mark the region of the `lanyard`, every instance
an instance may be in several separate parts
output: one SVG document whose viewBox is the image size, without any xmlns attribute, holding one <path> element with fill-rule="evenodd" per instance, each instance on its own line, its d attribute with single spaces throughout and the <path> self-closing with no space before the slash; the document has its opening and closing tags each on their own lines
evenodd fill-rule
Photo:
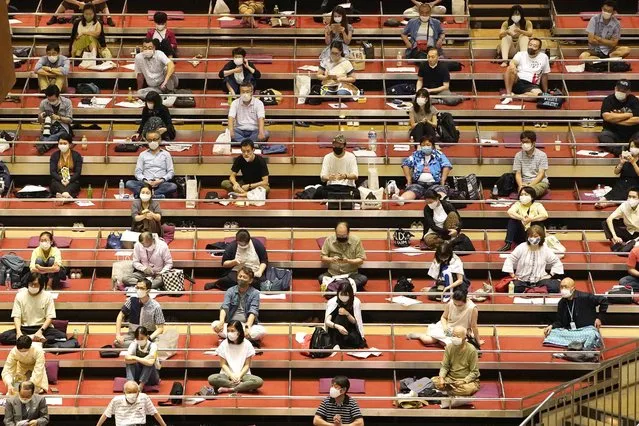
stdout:
<svg viewBox="0 0 639 426">
<path fill-rule="evenodd" d="M 568 310 L 570 317 L 571 322 L 574 322 L 573 312 L 574 312 L 575 301 L 573 298 L 572 305 Z"/>
</svg>

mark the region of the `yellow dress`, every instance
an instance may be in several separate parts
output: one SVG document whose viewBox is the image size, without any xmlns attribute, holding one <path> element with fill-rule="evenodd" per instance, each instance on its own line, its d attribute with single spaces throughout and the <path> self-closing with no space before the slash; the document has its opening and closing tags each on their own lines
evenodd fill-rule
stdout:
<svg viewBox="0 0 639 426">
<path fill-rule="evenodd" d="M 23 353 L 14 347 L 10 352 L 4 365 L 2 372 L 2 379 L 8 389 L 18 383 L 27 380 L 32 381 L 36 387 L 37 390 L 42 389 L 48 391 L 48 380 L 45 365 L 45 355 L 43 349 L 39 347 L 33 346 L 28 351 Z"/>
</svg>

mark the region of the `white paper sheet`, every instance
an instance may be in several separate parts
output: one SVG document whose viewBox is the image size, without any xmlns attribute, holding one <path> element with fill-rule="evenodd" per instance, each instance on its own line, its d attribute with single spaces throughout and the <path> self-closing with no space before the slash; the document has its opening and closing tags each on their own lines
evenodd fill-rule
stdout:
<svg viewBox="0 0 639 426">
<path fill-rule="evenodd" d="M 127 355 L 128 353 L 128 351 L 126 350 L 122 351 L 119 354 L 120 357 L 123 357 Z"/>
<path fill-rule="evenodd" d="M 362 352 L 347 352 L 347 355 L 349 355 L 357 358 L 364 359 L 371 357 L 371 356 L 378 357 L 382 355 L 382 352 L 377 349 L 378 348 L 372 347 L 368 350 L 370 351 Z"/>
<path fill-rule="evenodd" d="M 241 148 L 232 148 L 231 150 L 231 154 L 237 155 L 241 155 L 242 153 Z M 254 152 L 257 155 L 262 155 L 262 153 L 261 149 L 255 149 Z"/>
<path fill-rule="evenodd" d="M 334 109 L 345 109 L 349 107 L 346 104 L 342 103 L 329 103 L 328 106 Z"/>
<path fill-rule="evenodd" d="M 185 405 L 195 405 L 200 403 L 206 400 L 205 398 L 199 397 L 189 397 L 191 398 L 186 398 L 183 400 Z"/>
<path fill-rule="evenodd" d="M 114 198 L 118 200 L 128 200 L 133 199 L 132 195 L 126 193 L 121 196 L 120 194 L 114 194 Z M 117 143 L 119 142 L 115 141 L 113 141 Z M 121 142 L 119 143 L 123 143 L 125 142 Z"/>
<path fill-rule="evenodd" d="M 115 253 L 116 258 L 117 257 L 131 257 L 133 253 L 132 249 L 131 251 L 129 251 L 122 250 Z"/>
<path fill-rule="evenodd" d="M 137 242 L 141 233 L 128 230 L 124 230 L 126 231 L 122 232 L 120 240 L 123 242 Z"/>
<path fill-rule="evenodd" d="M 354 150 L 353 153 L 356 157 L 376 157 L 377 155 L 374 151 L 368 150 Z"/>
<path fill-rule="evenodd" d="M 393 146 L 393 150 L 396 151 L 402 151 L 400 152 L 410 151 L 410 146 L 407 144 L 397 144 Z"/>
<path fill-rule="evenodd" d="M 268 294 L 260 293 L 260 300 L 286 300 L 286 294 L 282 293 L 276 294 Z"/>
<path fill-rule="evenodd" d="M 297 68 L 300 70 L 312 72 L 317 72 L 319 71 L 319 67 L 314 65 L 304 65 Z"/>
<path fill-rule="evenodd" d="M 144 102 L 140 100 L 132 102 L 124 101 L 123 101 L 116 103 L 116 106 L 118 106 L 126 108 L 143 108 L 144 104 Z"/>
<path fill-rule="evenodd" d="M 408 102 L 404 102 L 403 104 L 399 105 L 397 105 L 391 102 L 386 103 L 386 105 L 394 109 L 399 110 L 407 110 L 411 108 L 412 103 Z"/>
<path fill-rule="evenodd" d="M 133 71 L 135 70 L 135 65 L 134 63 L 130 63 L 130 64 L 121 65 L 121 68 L 124 68 Z"/>
<path fill-rule="evenodd" d="M 496 110 L 521 110 L 525 108 L 525 106 L 520 104 L 514 104 L 516 105 L 510 104 L 506 104 L 506 105 L 499 103 L 494 106 L 495 111 Z"/>
<path fill-rule="evenodd" d="M 409 306 L 417 304 L 421 304 L 423 302 L 404 296 L 395 296 L 391 298 L 387 298 L 386 300 L 391 302 L 393 303 L 397 303 L 403 306 Z"/>
<path fill-rule="evenodd" d="M 215 356 L 217 355 L 217 351 L 215 350 L 218 348 L 211 348 L 211 350 L 207 351 L 204 352 L 205 355 L 210 355 Z"/>
<path fill-rule="evenodd" d="M 89 201 L 76 201 L 75 204 L 81 207 L 87 207 L 96 205 L 93 202 Z"/>
<path fill-rule="evenodd" d="M 393 251 L 401 253 L 407 256 L 417 256 L 421 255 L 426 254 L 426 253 L 415 247 L 409 246 L 410 247 L 394 248 Z"/>
<path fill-rule="evenodd" d="M 180 152 L 187 151 L 192 148 L 192 144 L 182 143 L 183 144 L 173 143 L 172 144 L 166 145 L 164 147 L 167 151 L 172 152 Z"/>
<path fill-rule="evenodd" d="M 307 334 L 308 333 L 301 332 L 297 332 L 295 335 L 295 341 L 303 345 L 305 337 Z"/>
<path fill-rule="evenodd" d="M 578 150 L 576 153 L 577 155 L 593 157 L 605 157 L 609 155 L 609 153 L 605 152 L 598 151 L 584 150 Z"/>
<path fill-rule="evenodd" d="M 581 73 L 585 71 L 585 64 L 580 64 L 582 65 L 565 65 L 566 71 L 570 73 Z"/>
<path fill-rule="evenodd" d="M 61 397 L 45 396 L 45 398 L 47 405 L 51 406 L 52 405 L 62 405 L 63 403 L 63 398 Z"/>
<path fill-rule="evenodd" d="M 231 21 L 235 20 L 235 18 L 230 16 L 220 16 L 222 17 L 218 18 L 218 21 Z"/>
<path fill-rule="evenodd" d="M 415 68 L 413 67 L 390 67 L 385 70 L 388 72 L 404 72 L 413 73 L 415 72 Z"/>
<path fill-rule="evenodd" d="M 91 65 L 85 68 L 89 70 L 104 71 L 112 69 L 117 68 L 117 64 L 115 62 L 111 61 L 105 61 L 100 64 L 92 65 Z"/>
<path fill-rule="evenodd" d="M 498 140 L 488 139 L 481 138 L 479 141 L 480 144 L 498 144 L 499 142 Z"/>
<path fill-rule="evenodd" d="M 505 259 L 508 258 L 509 254 L 510 253 L 501 253 L 500 255 L 499 253 L 499 258 Z"/>
<path fill-rule="evenodd" d="M 44 187 L 37 185 L 25 185 L 22 189 L 17 192 L 21 193 L 36 192 L 42 191 L 46 191 L 48 189 Z"/>
<path fill-rule="evenodd" d="M 9 19 L 9 24 L 12 25 L 20 24 L 23 22 L 17 19 Z"/>
</svg>

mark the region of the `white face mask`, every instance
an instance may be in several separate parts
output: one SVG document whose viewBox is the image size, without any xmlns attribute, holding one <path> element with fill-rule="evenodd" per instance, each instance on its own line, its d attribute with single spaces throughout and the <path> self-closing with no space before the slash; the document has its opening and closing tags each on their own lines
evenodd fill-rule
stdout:
<svg viewBox="0 0 639 426">
<path fill-rule="evenodd" d="M 234 58 L 233 61 L 236 66 L 239 66 L 243 64 L 244 63 L 244 59 L 241 57 L 237 57 L 239 58 Z"/>
<path fill-rule="evenodd" d="M 512 23 L 519 23 L 521 19 L 521 16 L 519 15 L 514 15 L 510 17 L 512 18 L 510 19 L 514 22 Z"/>
<path fill-rule="evenodd" d="M 67 144 L 59 144 L 58 146 L 59 150 L 63 153 L 65 153 L 69 151 L 69 145 Z"/>
<path fill-rule="evenodd" d="M 525 205 L 527 205 L 531 203 L 532 199 L 533 198 L 529 195 L 521 195 L 519 198 L 520 202 Z"/>
<path fill-rule="evenodd" d="M 147 291 L 146 290 L 138 289 L 136 290 L 136 294 L 139 299 L 143 298 L 147 295 Z"/>
<path fill-rule="evenodd" d="M 57 63 L 57 62 L 59 58 L 58 56 L 47 56 L 48 61 L 51 63 Z"/>
<path fill-rule="evenodd" d="M 341 17 L 343 16 L 334 16 L 334 19 L 333 19 L 335 23 L 341 23 L 343 18 Z"/>
<path fill-rule="evenodd" d="M 167 25 L 156 25 L 156 30 L 160 32 L 165 30 L 166 26 Z"/>
<path fill-rule="evenodd" d="M 241 96 L 242 101 L 247 103 L 251 101 L 252 97 L 253 96 L 249 93 L 242 93 Z"/>
<path fill-rule="evenodd" d="M 51 247 L 51 242 L 46 241 L 42 241 L 41 243 L 40 241 L 40 248 L 45 251 L 50 249 Z"/>
<path fill-rule="evenodd" d="M 631 208 L 636 208 L 639 204 L 639 199 L 630 199 L 626 201 Z"/>
<path fill-rule="evenodd" d="M 523 151 L 527 152 L 531 150 L 532 148 L 532 144 L 530 143 L 523 143 L 521 146 Z"/>
<path fill-rule="evenodd" d="M 151 198 L 151 194 L 140 194 L 140 200 L 146 202 L 150 200 Z"/>
<path fill-rule="evenodd" d="M 21 403 L 26 404 L 30 402 L 32 398 L 25 398 L 19 397 L 19 400 L 20 398 Z"/>
<path fill-rule="evenodd" d="M 140 347 L 144 347 L 147 343 L 149 341 L 145 340 L 137 340 L 135 341 L 137 346 Z"/>
<path fill-rule="evenodd" d="M 426 103 L 426 98 L 420 98 L 422 97 L 418 98 L 417 97 L 416 104 L 420 106 L 424 106 Z"/>
<path fill-rule="evenodd" d="M 157 150 L 159 147 L 159 143 L 156 141 L 152 141 L 151 143 L 150 141 L 148 145 L 151 150 Z"/>
<path fill-rule="evenodd" d="M 228 340 L 232 342 L 236 342 L 238 338 L 239 337 L 238 332 L 230 332 L 226 334 L 228 335 L 227 336 Z"/>
<path fill-rule="evenodd" d="M 631 147 L 629 150 L 630 154 L 634 156 L 639 156 L 639 148 L 635 147 Z"/>
<path fill-rule="evenodd" d="M 428 23 L 430 19 L 430 16 L 420 16 L 420 19 L 422 23 Z"/>
<path fill-rule="evenodd" d="M 536 246 L 540 244 L 541 238 L 539 237 L 532 237 L 528 238 L 528 243 L 534 246 Z"/>
<path fill-rule="evenodd" d="M 33 295 L 35 295 L 41 290 L 37 287 L 28 287 L 28 292 Z"/>
<path fill-rule="evenodd" d="M 615 96 L 618 101 L 622 102 L 626 100 L 627 96 L 627 94 L 623 92 L 617 91 L 615 91 Z"/>
<path fill-rule="evenodd" d="M 331 387 L 329 391 L 329 394 L 331 398 L 338 398 L 341 394 L 341 390 L 338 389 L 334 387 Z"/>
<path fill-rule="evenodd" d="M 429 203 L 428 206 L 429 207 L 434 210 L 436 207 L 437 209 L 437 207 L 439 203 L 437 202 L 432 202 L 434 203 Z"/>
<path fill-rule="evenodd" d="M 608 20 L 612 17 L 612 13 L 608 12 L 603 12 L 602 10 L 602 16 L 604 20 Z"/>
<path fill-rule="evenodd" d="M 144 57 L 148 59 L 154 56 L 154 50 L 143 50 L 142 53 Z"/>
<path fill-rule="evenodd" d="M 455 346 L 459 346 L 463 343 L 463 339 L 460 337 L 453 336 L 451 339 L 451 343 Z"/>
<path fill-rule="evenodd" d="M 348 303 L 350 299 L 349 296 L 338 295 L 339 299 L 342 303 Z"/>
<path fill-rule="evenodd" d="M 564 288 L 560 290 L 560 291 L 562 298 L 568 298 L 572 295 L 572 291 L 569 289 Z"/>
<path fill-rule="evenodd" d="M 128 403 L 131 404 L 135 403 L 137 399 L 138 395 L 137 393 L 135 394 L 125 394 L 125 398 Z"/>
</svg>

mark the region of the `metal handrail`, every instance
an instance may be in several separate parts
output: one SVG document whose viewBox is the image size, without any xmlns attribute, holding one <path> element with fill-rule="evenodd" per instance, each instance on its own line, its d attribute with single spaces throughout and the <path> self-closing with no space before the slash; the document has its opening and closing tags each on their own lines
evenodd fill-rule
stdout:
<svg viewBox="0 0 639 426">
<path fill-rule="evenodd" d="M 535 408 L 521 423 L 520 426 L 526 426 L 530 423 L 532 426 L 532 420 L 535 415 L 542 409 L 555 394 L 555 392 L 551 392 L 544 400 L 540 405 Z"/>
</svg>

